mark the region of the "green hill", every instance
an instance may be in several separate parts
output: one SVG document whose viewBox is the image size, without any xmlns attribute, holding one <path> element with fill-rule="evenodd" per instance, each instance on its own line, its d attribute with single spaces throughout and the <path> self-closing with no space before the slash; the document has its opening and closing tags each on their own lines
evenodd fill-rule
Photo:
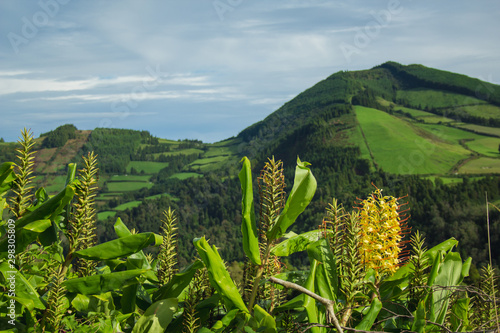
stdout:
<svg viewBox="0 0 500 333">
<path fill-rule="evenodd" d="M 488 255 L 484 247 L 485 231 L 484 192 L 493 201 L 500 201 L 500 90 L 498 86 L 462 75 L 416 65 L 405 65 L 389 62 L 368 70 L 335 73 L 303 92 L 261 121 L 249 126 L 236 137 L 213 144 L 207 144 L 197 140 L 169 140 L 152 136 L 149 132 L 100 128 L 89 131 L 74 130 L 66 124 L 65 130 L 55 130 L 37 140 L 37 184 L 52 194 L 63 188 L 65 180 L 65 164 L 72 162 L 79 163 L 82 155 L 92 150 L 98 154 L 100 173 L 98 203 L 100 224 L 98 230 L 101 241 L 112 235 L 113 222 L 119 217 L 130 227 L 142 231 L 158 231 L 164 208 L 171 206 L 177 210 L 181 222 L 179 252 L 184 261 L 191 258 L 194 250 L 190 241 L 194 235 L 204 235 L 217 241 L 221 255 L 229 260 L 240 260 L 243 256 L 239 245 L 241 215 L 240 186 L 237 176 L 242 155 L 251 159 L 256 177 L 269 156 L 284 161 L 288 191 L 292 186 L 292 177 L 297 156 L 310 163 L 319 186 L 310 208 L 300 218 L 294 227 L 296 232 L 312 230 L 320 224 L 325 206 L 334 197 L 344 204 L 349 204 L 373 191 L 374 185 L 385 190 L 387 194 L 404 197 L 411 209 L 410 225 L 425 232 L 430 246 L 450 237 L 459 238 L 463 255 L 473 255 L 475 262 L 484 263 Z M 3 160 L 12 158 L 14 143 L 0 143 L 0 153 Z M 500 225 L 498 214 L 491 211 L 494 241 L 500 241 Z M 43 142 L 49 135 L 58 137 L 49 144 Z M 60 139 L 58 133 L 72 132 L 67 138 Z M 500 258 L 500 250 L 493 249 L 495 258 Z"/>
</svg>

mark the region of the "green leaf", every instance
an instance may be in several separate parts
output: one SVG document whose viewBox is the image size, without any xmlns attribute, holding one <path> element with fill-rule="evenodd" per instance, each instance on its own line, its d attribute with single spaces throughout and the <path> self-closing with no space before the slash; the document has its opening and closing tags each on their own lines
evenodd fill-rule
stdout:
<svg viewBox="0 0 500 333">
<path fill-rule="evenodd" d="M 425 332 L 426 322 L 425 301 L 423 300 L 419 302 L 417 309 L 414 315 L 414 321 L 411 330 L 415 332 L 421 333 Z"/>
<path fill-rule="evenodd" d="M 197 270 L 203 268 L 203 264 L 200 260 L 196 260 L 196 261 L 187 267 L 181 272 L 175 274 L 169 282 L 157 290 L 153 295 L 153 299 L 156 301 L 162 299 L 177 297 L 181 294 L 184 289 L 189 285 Z"/>
<path fill-rule="evenodd" d="M 219 320 L 212 326 L 211 330 L 215 332 L 219 332 L 231 324 L 231 323 L 240 312 L 240 310 L 238 309 L 234 309 L 232 310 L 227 312 L 225 316 L 220 320 Z"/>
<path fill-rule="evenodd" d="M 288 227 L 294 223 L 297 218 L 305 209 L 313 198 L 317 187 L 317 183 L 311 171 L 307 166 L 311 164 L 307 162 L 301 162 L 299 158 L 297 158 L 297 165 L 295 175 L 294 184 L 286 203 L 281 213 L 273 227 L 268 231 L 267 236 L 270 241 L 280 238 L 286 231 Z"/>
<path fill-rule="evenodd" d="M 451 328 L 452 331 L 460 332 L 464 332 L 468 330 L 469 320 L 469 308 L 470 298 L 463 298 L 457 300 L 452 307 L 451 312 L 450 318 Z"/>
<path fill-rule="evenodd" d="M 458 242 L 455 238 L 451 238 L 439 244 L 428 250 L 424 253 L 424 257 L 428 257 L 430 260 L 430 262 L 434 262 L 435 258 L 439 253 L 440 251 L 445 253 L 449 251 L 455 246 L 459 243 Z"/>
<path fill-rule="evenodd" d="M 66 180 L 65 184 L 66 186 L 72 183 L 75 179 L 77 167 L 77 164 L 75 163 L 69 163 L 67 167 L 68 167 L 67 177 Z"/>
<path fill-rule="evenodd" d="M 60 214 L 67 204 L 72 200 L 75 193 L 75 188 L 71 185 L 67 185 L 64 190 L 63 190 L 53 197 L 46 201 L 34 211 L 26 215 L 20 219 L 16 223 L 16 229 L 20 229 L 32 222 L 46 219 L 53 220 L 56 216 Z"/>
<path fill-rule="evenodd" d="M 303 295 L 304 299 L 303 307 L 305 308 L 308 318 L 309 323 L 318 323 L 318 311 L 315 300 L 311 297 L 307 295 Z M 313 259 L 311 263 L 310 273 L 308 278 L 304 287 L 312 292 L 315 292 L 314 285 L 315 287 L 315 279 L 317 270 L 319 263 L 316 259 Z M 319 327 L 314 327 L 310 329 L 312 333 L 320 333 L 321 331 Z"/>
<path fill-rule="evenodd" d="M 269 333 L 273 333 L 277 331 L 276 328 L 276 322 L 273 316 L 272 316 L 262 308 L 258 305 L 256 304 L 254 307 L 254 316 L 258 324 L 259 332 Z"/>
<path fill-rule="evenodd" d="M 122 221 L 121 218 L 118 218 L 114 225 L 114 229 L 118 237 L 120 238 L 132 235 L 132 233 L 128 228 Z"/>
<path fill-rule="evenodd" d="M 128 270 L 130 271 L 114 272 L 114 273 L 95 275 L 86 277 L 70 279 L 65 281 L 64 284 L 69 292 L 79 293 L 85 295 L 94 295 L 112 291 L 121 290 L 126 283 L 136 283 L 138 282 L 134 279 L 147 271 L 145 270 Z"/>
<path fill-rule="evenodd" d="M 446 256 L 443 263 L 440 265 L 438 274 L 434 280 L 432 286 L 449 287 L 458 286 L 462 280 L 462 261 L 459 253 L 453 252 L 449 252 Z M 431 303 L 433 309 L 430 314 L 430 320 L 443 325 L 449 305 L 450 297 L 452 290 L 449 288 L 437 288 L 431 295 Z"/>
<path fill-rule="evenodd" d="M 132 333 L 145 333 L 150 332 L 152 333 L 163 332 L 167 329 L 168 325 L 172 320 L 173 316 L 177 310 L 178 304 L 178 300 L 175 298 L 171 298 L 167 299 L 161 300 L 152 304 L 139 319 L 134 326 Z"/>
<path fill-rule="evenodd" d="M 128 256 L 126 262 L 127 270 L 140 269 L 145 269 L 149 270 L 144 274 L 148 279 L 154 282 L 158 282 L 157 275 L 156 277 L 155 273 L 151 270 L 152 268 L 147 258 L 142 250 Z M 119 238 L 130 236 L 133 234 L 130 231 L 122 221 L 119 217 L 114 225 L 115 231 Z"/>
<path fill-rule="evenodd" d="M 32 222 L 26 225 L 23 229 L 32 231 L 38 233 L 40 233 L 44 231 L 52 225 L 51 221 L 49 220 L 40 220 L 38 221 Z"/>
<path fill-rule="evenodd" d="M 0 167 L 0 195 L 10 189 L 10 183 L 11 183 L 15 180 L 15 176 L 13 171 L 14 167 L 14 163 L 12 162 L 4 162 Z"/>
<path fill-rule="evenodd" d="M 120 299 L 121 309 L 123 314 L 131 313 L 135 311 L 136 305 L 137 293 L 139 284 L 135 284 L 123 287 L 122 292 L 122 296 Z"/>
<path fill-rule="evenodd" d="M 75 256 L 91 260 L 101 260 L 114 259 L 127 256 L 137 252 L 151 245 L 159 245 L 162 241 L 162 237 L 151 232 L 143 233 L 127 236 L 100 244 L 93 247 L 75 252 Z"/>
<path fill-rule="evenodd" d="M 360 330 L 366 330 L 364 331 L 370 330 L 377 317 L 379 313 L 382 308 L 382 304 L 379 299 L 375 297 L 372 301 L 369 309 L 367 314 L 363 317 L 362 321 L 355 327 L 355 329 Z"/>
<path fill-rule="evenodd" d="M 222 297 L 225 305 L 229 309 L 235 307 L 241 311 L 247 313 L 249 312 L 239 293 L 238 289 L 231 278 L 215 246 L 210 247 L 204 236 L 203 238 L 198 238 L 193 241 L 199 255 L 208 271 L 210 281 L 212 285 Z"/>
<path fill-rule="evenodd" d="M 322 233 L 318 230 L 314 230 L 297 235 L 295 235 L 283 241 L 274 247 L 271 251 L 272 254 L 278 256 L 288 256 L 294 253 L 306 250 L 307 246 L 311 243 L 317 241 L 320 237 Z"/>
<path fill-rule="evenodd" d="M 254 204 L 251 169 L 250 162 L 247 157 L 242 158 L 243 165 L 239 175 L 242 192 L 242 224 L 241 228 L 243 239 L 243 249 L 248 258 L 256 265 L 261 265 L 257 228 L 255 220 Z"/>
<path fill-rule="evenodd" d="M 317 294 L 325 298 L 335 301 L 339 291 L 336 261 L 328 243 L 327 239 L 323 238 L 307 246 L 307 250 L 311 261 L 314 259 L 319 263 L 315 275 L 315 288 Z"/>
<path fill-rule="evenodd" d="M 14 285 L 15 287 L 15 297 L 12 297 L 28 309 L 28 310 L 33 311 L 35 308 L 40 309 L 45 309 L 44 304 L 40 300 L 40 296 L 23 274 L 14 267 L 10 265 L 7 261 L 0 262 L 0 270 L 6 282 L 6 286 L 10 286 L 6 290 L 6 295 L 8 295 L 8 290 L 10 290 L 11 281 L 15 281 Z"/>
<path fill-rule="evenodd" d="M 426 251 L 423 256 L 428 258 L 429 262 L 433 263 L 437 255 L 441 252 L 447 252 L 457 245 L 458 241 L 453 238 L 451 238 L 441 243 Z M 386 279 L 386 281 L 395 280 L 399 280 L 410 275 L 415 267 L 413 265 L 410 261 L 397 270 L 394 274 Z M 405 287 L 407 284 L 400 286 Z"/>
<path fill-rule="evenodd" d="M 71 304 L 76 310 L 80 312 L 87 313 L 89 310 L 90 301 L 90 297 L 86 295 L 79 294 L 75 296 L 71 302 Z"/>
</svg>

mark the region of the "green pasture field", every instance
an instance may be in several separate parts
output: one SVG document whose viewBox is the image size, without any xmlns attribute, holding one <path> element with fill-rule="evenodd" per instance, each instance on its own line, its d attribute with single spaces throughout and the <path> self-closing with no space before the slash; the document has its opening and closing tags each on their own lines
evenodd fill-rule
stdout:
<svg viewBox="0 0 500 333">
<path fill-rule="evenodd" d="M 154 185 L 152 183 L 142 182 L 131 182 L 128 181 L 124 182 L 111 182 L 107 183 L 107 187 L 109 192 L 122 192 L 133 191 L 138 190 L 142 188 L 150 188 Z"/>
<path fill-rule="evenodd" d="M 485 118 L 491 118 L 500 119 L 500 107 L 494 105 L 488 104 L 483 104 L 479 105 L 473 105 L 460 107 L 460 109 L 464 110 L 466 112 L 471 115 L 480 117 Z"/>
<path fill-rule="evenodd" d="M 438 177 L 445 185 L 452 184 L 462 183 L 463 181 L 463 179 L 462 178 L 450 177 L 430 176 L 425 176 L 427 177 L 422 177 L 422 178 L 430 180 L 435 184 L 435 181 Z"/>
<path fill-rule="evenodd" d="M 365 135 L 376 162 L 384 171 L 397 174 L 442 174 L 447 172 L 459 161 L 469 156 L 471 153 L 457 143 L 451 143 L 441 140 L 437 137 L 403 120 L 382 111 L 366 107 L 356 106 L 355 111 L 360 125 Z"/>
<path fill-rule="evenodd" d="M 356 126 L 352 128 L 352 129 L 349 136 L 351 140 L 352 144 L 353 143 L 360 148 L 361 154 L 361 158 L 369 160 L 372 165 L 373 163 L 372 158 L 369 151 L 368 147 L 362 135 L 361 128 L 360 126 Z"/>
<path fill-rule="evenodd" d="M 215 170 L 218 168 L 230 158 L 230 156 L 213 156 L 215 157 L 203 158 L 193 161 L 192 163 L 188 165 L 194 169 L 195 169 L 203 171 L 210 171 Z"/>
<path fill-rule="evenodd" d="M 441 139 L 453 144 L 457 143 L 461 140 L 472 140 L 464 142 L 468 148 L 480 154 L 492 157 L 498 157 L 498 144 L 500 143 L 500 139 L 485 136 L 467 131 L 457 128 L 446 126 L 426 124 L 418 124 L 417 126 L 435 135 Z"/>
<path fill-rule="evenodd" d="M 107 181 L 111 182 L 120 181 L 124 181 L 149 182 L 149 179 L 152 177 L 149 175 L 114 175 Z"/>
<path fill-rule="evenodd" d="M 144 198 L 145 200 L 156 199 L 163 197 L 167 197 L 174 201 L 179 201 L 179 198 L 173 196 L 167 193 L 161 193 L 163 194 L 152 195 L 154 196 L 149 196 Z"/>
<path fill-rule="evenodd" d="M 143 202 L 141 201 L 132 201 L 120 205 L 114 208 L 114 210 L 119 211 L 125 211 L 123 210 L 134 208 L 138 206 Z"/>
<path fill-rule="evenodd" d="M 179 173 L 176 173 L 169 177 L 170 178 L 176 178 L 182 180 L 184 180 L 193 177 L 203 177 L 203 175 L 201 174 L 189 172 L 183 172 Z"/>
<path fill-rule="evenodd" d="M 204 153 L 204 151 L 200 149 L 194 148 L 186 148 L 188 149 L 184 149 L 168 152 L 157 153 L 151 154 L 155 157 L 159 157 L 160 155 L 171 156 L 181 155 L 181 154 L 185 155 L 200 154 Z"/>
<path fill-rule="evenodd" d="M 407 100 L 411 105 L 415 106 L 434 108 L 453 107 L 462 105 L 481 104 L 486 104 L 486 102 L 475 98 L 459 94 L 449 92 L 424 89 L 414 89 L 410 90 L 401 90 L 397 92 L 397 98 L 402 98 Z"/>
<path fill-rule="evenodd" d="M 106 221 L 108 218 L 109 217 L 113 217 L 115 216 L 117 212 L 115 211 L 102 211 L 104 212 L 99 212 L 97 215 L 97 219 L 102 221 Z"/>
<path fill-rule="evenodd" d="M 132 161 L 128 164 L 126 169 L 129 174 L 132 167 L 133 168 L 139 172 L 144 171 L 144 173 L 149 174 L 153 174 L 157 173 L 162 169 L 166 167 L 168 167 L 168 162 L 162 162 L 142 161 Z"/>
<path fill-rule="evenodd" d="M 208 149 L 202 157 L 207 158 L 219 156 L 223 156 L 236 155 L 238 152 L 238 146 L 236 145 L 233 145 L 229 146 L 212 146 L 208 148 Z"/>
<path fill-rule="evenodd" d="M 484 137 L 465 143 L 470 149 L 489 157 L 500 157 L 499 150 L 500 138 L 488 137 Z"/>
<path fill-rule="evenodd" d="M 463 129 L 471 130 L 480 134 L 484 134 L 497 136 L 500 137 L 500 128 L 496 128 L 478 125 L 472 124 L 457 124 L 456 126 L 460 128 L 465 128 Z"/>
<path fill-rule="evenodd" d="M 447 118 L 442 116 L 436 115 L 430 112 L 399 106 L 395 107 L 396 111 L 400 110 L 406 113 L 410 113 L 413 117 L 426 123 L 449 123 L 454 121 L 453 119 Z"/>
<path fill-rule="evenodd" d="M 448 118 L 440 116 L 434 115 L 433 116 L 419 117 L 418 119 L 423 121 L 426 123 L 434 124 L 445 123 L 450 123 L 454 121 L 453 119 Z"/>
<path fill-rule="evenodd" d="M 421 117 L 435 116 L 435 114 L 429 112 L 401 106 L 398 105 L 394 107 L 395 112 L 396 111 L 400 110 L 403 112 L 411 114 L 412 116 L 416 118 Z"/>
<path fill-rule="evenodd" d="M 67 176 L 60 175 L 58 176 L 47 175 L 43 182 L 45 184 L 51 184 L 49 185 L 44 187 L 47 193 L 52 194 L 54 194 L 60 192 L 65 187 L 66 181 Z"/>
<path fill-rule="evenodd" d="M 500 173 L 500 159 L 489 158 L 487 157 L 483 157 L 481 158 L 475 159 L 468 162 L 459 169 L 459 173 L 470 174 L 483 174 L 496 173 Z"/>
</svg>

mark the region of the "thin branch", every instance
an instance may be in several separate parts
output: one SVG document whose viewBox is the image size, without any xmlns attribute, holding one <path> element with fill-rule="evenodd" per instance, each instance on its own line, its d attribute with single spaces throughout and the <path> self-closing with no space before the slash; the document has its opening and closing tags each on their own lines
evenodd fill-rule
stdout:
<svg viewBox="0 0 500 333">
<path fill-rule="evenodd" d="M 326 323 L 328 324 L 333 323 L 338 332 L 343 333 L 343 330 L 335 314 L 334 307 L 334 301 L 324 298 L 297 284 L 279 279 L 274 277 L 270 277 L 270 281 L 281 285 L 287 288 L 294 289 L 303 293 L 311 297 L 324 305 L 326 309 Z"/>
</svg>

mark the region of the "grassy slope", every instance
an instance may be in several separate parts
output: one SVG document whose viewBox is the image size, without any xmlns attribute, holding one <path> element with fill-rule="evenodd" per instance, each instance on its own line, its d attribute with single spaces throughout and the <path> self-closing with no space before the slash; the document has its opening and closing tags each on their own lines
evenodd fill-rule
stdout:
<svg viewBox="0 0 500 333">
<path fill-rule="evenodd" d="M 448 172 L 456 163 L 468 156 L 469 152 L 458 144 L 448 143 L 425 131 L 420 130 L 416 127 L 405 121 L 378 110 L 359 106 L 355 106 L 356 114 L 361 127 L 378 166 L 388 172 L 406 174 L 440 174 Z"/>
</svg>

